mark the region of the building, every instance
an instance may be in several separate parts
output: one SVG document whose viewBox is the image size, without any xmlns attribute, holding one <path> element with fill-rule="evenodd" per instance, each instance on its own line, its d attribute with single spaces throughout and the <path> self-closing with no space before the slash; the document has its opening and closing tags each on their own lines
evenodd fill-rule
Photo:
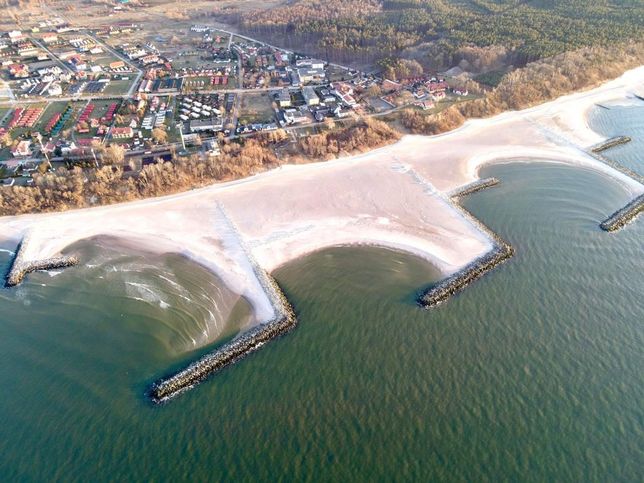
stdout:
<svg viewBox="0 0 644 483">
<path fill-rule="evenodd" d="M 219 131 L 223 130 L 223 117 L 217 117 L 215 118 L 200 120 L 194 120 L 190 121 L 189 127 L 191 132 L 194 133 L 206 131 Z"/>
<path fill-rule="evenodd" d="M 320 60 L 307 58 L 308 59 L 297 59 L 295 65 L 299 68 L 320 69 L 324 69 L 324 62 Z"/>
<path fill-rule="evenodd" d="M 353 88 L 345 83 L 337 83 L 332 86 L 333 90 L 332 93 L 338 97 L 344 104 L 350 107 L 353 107 L 357 105 L 357 101 L 353 97 Z"/>
<path fill-rule="evenodd" d="M 314 106 L 320 104 L 320 99 L 316 93 L 313 87 L 304 87 L 302 90 L 302 94 L 305 101 L 308 106 Z"/>
<path fill-rule="evenodd" d="M 278 92 L 277 96 L 277 101 L 279 105 L 279 107 L 283 108 L 290 107 L 291 105 L 291 98 L 289 90 L 285 88 Z"/>
<path fill-rule="evenodd" d="M 8 68 L 9 74 L 14 78 L 25 78 L 29 76 L 29 67 L 24 64 L 11 64 Z"/>
<path fill-rule="evenodd" d="M 125 63 L 122 61 L 114 61 L 116 62 L 112 62 L 109 64 L 109 68 L 113 70 L 122 69 L 125 67 Z"/>
<path fill-rule="evenodd" d="M 289 109 L 284 111 L 283 110 L 284 120 L 287 124 L 296 124 L 305 123 L 310 121 L 310 119 L 307 115 L 300 111 L 296 109 Z"/>
<path fill-rule="evenodd" d="M 30 140 L 22 140 L 18 144 L 12 152 L 13 157 L 24 157 L 31 156 L 33 153 L 31 149 L 31 144 L 32 144 Z"/>
<path fill-rule="evenodd" d="M 323 82 L 326 78 L 326 73 L 323 68 L 297 68 L 297 75 L 301 84 L 304 84 L 314 82 L 318 83 Z"/>
<path fill-rule="evenodd" d="M 55 43 L 58 41 L 58 37 L 56 34 L 52 33 L 46 33 L 42 38 L 43 42 L 47 44 L 50 44 Z"/>
<path fill-rule="evenodd" d="M 63 142 L 59 145 L 60 151 L 62 156 L 68 156 L 74 154 L 78 149 L 78 147 L 75 142 L 71 141 L 66 141 L 68 142 Z"/>
<path fill-rule="evenodd" d="M 159 56 L 155 54 L 149 54 L 144 56 L 139 59 L 142 64 L 146 65 L 159 62 Z"/>
<path fill-rule="evenodd" d="M 50 96 L 58 96 L 62 95 L 62 88 L 60 84 L 58 83 L 51 83 L 47 91 Z"/>
<path fill-rule="evenodd" d="M 434 102 L 431 100 L 420 100 L 414 103 L 414 105 L 424 110 L 429 110 L 434 108 L 435 106 Z"/>
<path fill-rule="evenodd" d="M 16 31 L 12 31 L 8 32 L 8 36 L 11 42 L 14 43 L 21 41 L 23 39 L 23 35 L 21 31 L 15 30 Z"/>
<path fill-rule="evenodd" d="M 213 157 L 218 156 L 222 153 L 221 152 L 218 141 L 214 139 L 210 140 L 206 143 L 207 154 Z"/>
<path fill-rule="evenodd" d="M 111 132 L 112 138 L 117 139 L 125 139 L 132 138 L 134 134 L 133 129 L 130 127 L 114 127 Z"/>
</svg>

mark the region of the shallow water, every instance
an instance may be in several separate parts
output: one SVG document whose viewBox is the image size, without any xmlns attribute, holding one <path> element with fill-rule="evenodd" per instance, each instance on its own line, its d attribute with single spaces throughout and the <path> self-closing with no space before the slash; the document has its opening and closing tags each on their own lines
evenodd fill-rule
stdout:
<svg viewBox="0 0 644 483">
<path fill-rule="evenodd" d="M 68 269 L 53 277 L 45 273 L 32 274 L 20 288 L 0 292 L 0 415 L 0 472 L 3 480 L 112 481 L 116 480 L 203 481 L 309 480 L 314 481 L 430 480 L 639 481 L 644 463 L 644 292 L 643 219 L 612 235 L 600 231 L 597 223 L 628 201 L 621 186 L 591 171 L 551 164 L 517 165 L 489 167 L 482 175 L 500 177 L 502 185 L 466 199 L 465 206 L 517 248 L 517 256 L 436 310 L 422 311 L 414 303 L 417 292 L 437 279 L 437 271 L 413 256 L 376 248 L 336 248 L 317 253 L 283 267 L 274 274 L 298 312 L 299 328 L 167 405 L 153 408 L 143 396 L 147 383 L 196 356 L 191 342 L 206 330 L 206 340 L 231 337 L 250 317 L 247 303 L 227 291 L 211 274 L 179 256 L 155 256 L 121 248 L 108 238 L 76 245 L 90 265 Z M 0 251 L 1 268 L 7 268 L 10 255 Z"/>
</svg>

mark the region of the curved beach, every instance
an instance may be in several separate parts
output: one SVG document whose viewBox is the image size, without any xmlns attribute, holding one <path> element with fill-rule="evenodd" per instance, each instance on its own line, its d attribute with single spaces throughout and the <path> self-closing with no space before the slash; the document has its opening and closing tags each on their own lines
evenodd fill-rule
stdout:
<svg viewBox="0 0 644 483">
<path fill-rule="evenodd" d="M 58 256 L 66 247 L 78 240 L 100 235 L 123 237 L 153 251 L 181 253 L 214 271 L 231 289 L 247 298 L 254 307 L 256 324 L 275 319 L 275 310 L 255 274 L 247 253 L 267 272 L 294 259 L 329 246 L 357 244 L 377 245 L 407 251 L 422 257 L 439 268 L 445 276 L 456 273 L 490 251 L 495 241 L 455 206 L 449 195 L 477 180 L 480 167 L 489 163 L 536 160 L 568 163 L 599 171 L 620 183 L 635 197 L 644 193 L 643 185 L 589 155 L 588 149 L 604 139 L 589 128 L 584 113 L 596 103 L 632 96 L 644 82 L 644 67 L 639 67 L 596 89 L 571 95 L 524 111 L 505 113 L 490 119 L 470 121 L 460 129 L 436 137 L 406 136 L 398 143 L 362 155 L 308 165 L 288 166 L 249 178 L 165 197 L 67 212 L 0 218 L 0 242 L 4 248 L 13 249 L 28 235 L 29 241 L 21 247 L 21 260 L 33 263 Z"/>
</svg>

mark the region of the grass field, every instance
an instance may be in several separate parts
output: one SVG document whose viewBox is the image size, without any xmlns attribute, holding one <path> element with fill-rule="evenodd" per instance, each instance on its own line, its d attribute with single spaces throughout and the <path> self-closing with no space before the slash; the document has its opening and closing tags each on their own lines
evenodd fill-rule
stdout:
<svg viewBox="0 0 644 483">
<path fill-rule="evenodd" d="M 128 80 L 112 80 L 107 86 L 103 92 L 103 94 L 108 95 L 123 95 L 127 94 L 130 88 L 136 77 L 136 74 L 130 74 Z"/>
<path fill-rule="evenodd" d="M 263 92 L 261 93 L 244 93 L 241 97 L 241 107 L 239 117 L 239 122 L 242 124 L 254 123 L 259 122 L 265 123 L 274 121 L 274 110 L 272 106 L 273 100 L 268 92 Z"/>
</svg>

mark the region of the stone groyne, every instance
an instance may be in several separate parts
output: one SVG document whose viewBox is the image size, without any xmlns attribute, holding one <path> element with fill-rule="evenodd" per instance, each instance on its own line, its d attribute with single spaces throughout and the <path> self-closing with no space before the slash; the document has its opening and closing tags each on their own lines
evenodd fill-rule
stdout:
<svg viewBox="0 0 644 483">
<path fill-rule="evenodd" d="M 78 258 L 74 256 L 66 256 L 54 257 L 33 261 L 27 261 L 23 260 L 24 248 L 29 241 L 25 238 L 18 248 L 10 270 L 5 279 L 5 287 L 11 287 L 19 285 L 23 281 L 25 276 L 30 273 L 35 271 L 56 269 L 69 267 L 79 264 Z"/>
<path fill-rule="evenodd" d="M 417 301 L 420 306 L 427 309 L 437 306 L 465 288 L 470 284 L 514 255 L 514 248 L 458 203 L 454 202 L 450 204 L 462 213 L 461 214 L 486 235 L 492 243 L 492 249 L 450 276 L 440 281 L 420 295 Z M 488 178 L 475 181 L 452 193 L 450 198 L 457 199 L 500 183 L 497 178 Z"/>
<path fill-rule="evenodd" d="M 193 387 L 206 379 L 211 375 L 235 363 L 257 350 L 266 343 L 292 330 L 297 325 L 297 320 L 290 305 L 272 277 L 266 274 L 266 278 L 270 280 L 273 289 L 279 298 L 278 313 L 273 320 L 259 325 L 245 332 L 230 342 L 205 355 L 182 370 L 169 377 L 159 380 L 150 387 L 149 396 L 154 403 L 162 403 Z"/>
<path fill-rule="evenodd" d="M 271 320 L 250 329 L 229 342 L 202 357 L 177 373 L 153 383 L 149 391 L 149 397 L 155 403 L 162 403 L 187 390 L 206 379 L 213 374 L 253 353 L 266 343 L 292 330 L 298 323 L 293 309 L 275 280 L 257 263 L 249 249 L 245 245 L 239 231 L 225 211 L 223 205 L 218 204 L 221 216 L 237 239 L 261 287 L 269 299 L 274 310 L 274 316 Z"/>
<path fill-rule="evenodd" d="M 627 136 L 618 136 L 606 140 L 592 147 L 591 150 L 592 152 L 597 153 L 604 151 L 615 146 L 624 144 L 629 143 L 632 139 Z"/>
<path fill-rule="evenodd" d="M 513 256 L 514 250 L 511 245 L 497 237 L 494 246 L 490 251 L 475 260 L 462 269 L 445 279 L 439 282 L 420 296 L 418 302 L 423 308 L 430 308 L 440 304 L 462 290 L 489 271 Z"/>
<path fill-rule="evenodd" d="M 615 212 L 600 224 L 601 229 L 610 232 L 615 231 L 621 228 L 638 216 L 639 213 L 644 210 L 644 193 L 633 200 L 628 204 Z"/>
<path fill-rule="evenodd" d="M 618 230 L 625 226 L 629 222 L 631 221 L 642 211 L 644 202 L 643 197 L 644 195 L 640 195 L 625 206 L 615 212 L 611 215 L 599 225 L 601 229 L 610 232 Z M 612 138 L 590 149 L 587 153 L 594 158 L 631 178 L 641 184 L 644 184 L 644 177 L 619 163 L 604 156 L 601 152 L 613 146 L 631 141 L 631 138 L 624 136 Z"/>
<path fill-rule="evenodd" d="M 458 198 L 473 194 L 486 188 L 493 187 L 501 182 L 496 178 L 492 177 L 491 178 L 479 179 L 458 189 L 453 191 L 449 196 L 453 198 Z"/>
<path fill-rule="evenodd" d="M 640 184 L 644 184 L 644 177 L 635 172 L 619 163 L 618 162 L 608 158 L 598 152 L 593 151 L 592 148 L 585 152 L 595 159 L 605 164 L 627 176 L 639 182 Z"/>
</svg>

